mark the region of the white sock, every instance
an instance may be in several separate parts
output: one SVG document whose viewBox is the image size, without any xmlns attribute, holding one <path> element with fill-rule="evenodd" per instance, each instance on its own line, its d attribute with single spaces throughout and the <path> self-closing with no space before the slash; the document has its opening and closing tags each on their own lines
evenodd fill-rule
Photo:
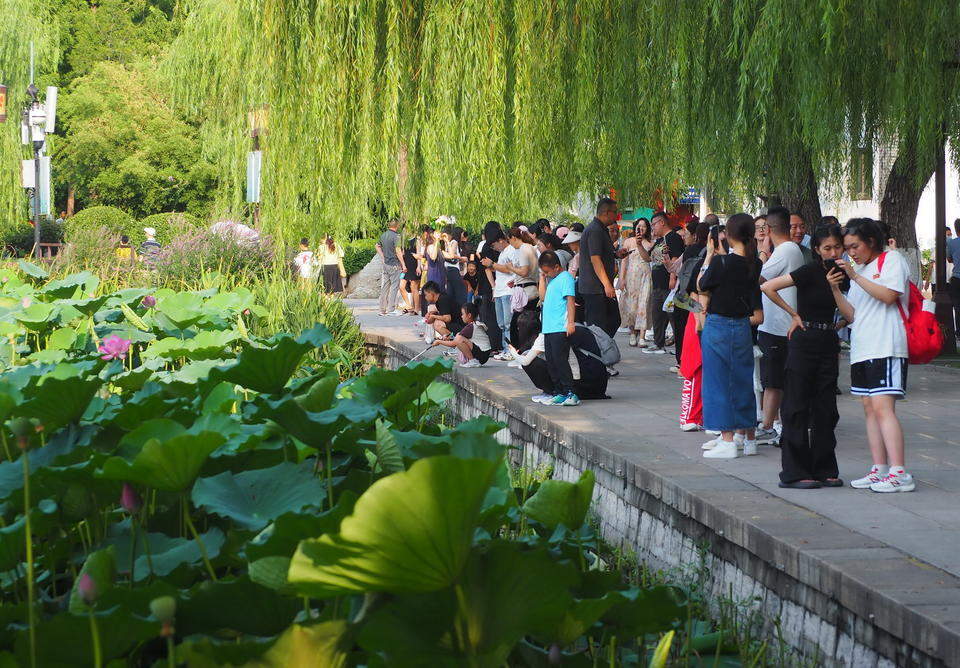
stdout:
<svg viewBox="0 0 960 668">
<path fill-rule="evenodd" d="M 881 475 L 886 475 L 889 471 L 890 466 L 884 465 L 874 464 L 872 468 L 876 472 Z"/>
<path fill-rule="evenodd" d="M 900 476 L 906 474 L 905 468 L 901 466 L 894 466 L 889 468 L 889 474 Z"/>
</svg>

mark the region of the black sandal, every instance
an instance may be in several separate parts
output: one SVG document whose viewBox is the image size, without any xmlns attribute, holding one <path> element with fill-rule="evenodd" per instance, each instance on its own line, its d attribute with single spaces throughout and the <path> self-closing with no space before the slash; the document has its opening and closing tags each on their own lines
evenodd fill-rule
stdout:
<svg viewBox="0 0 960 668">
<path fill-rule="evenodd" d="M 825 487 L 838 488 L 844 486 L 844 481 L 839 478 L 827 478 L 819 481 L 821 486 Z"/>
<path fill-rule="evenodd" d="M 822 486 L 821 482 L 817 480 L 797 480 L 799 481 L 787 482 L 789 483 L 782 482 L 778 483 L 780 488 L 802 489 L 817 489 Z"/>
</svg>

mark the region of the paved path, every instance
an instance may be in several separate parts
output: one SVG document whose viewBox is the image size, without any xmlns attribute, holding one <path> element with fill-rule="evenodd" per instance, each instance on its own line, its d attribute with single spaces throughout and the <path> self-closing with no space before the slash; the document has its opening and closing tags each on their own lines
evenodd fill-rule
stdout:
<svg viewBox="0 0 960 668">
<path fill-rule="evenodd" d="M 729 503 L 736 494 L 743 494 L 745 518 L 762 523 L 767 514 L 753 493 L 759 490 L 780 497 L 802 514 L 806 508 L 864 537 L 863 548 L 883 543 L 960 578 L 960 371 L 929 366 L 910 367 L 907 399 L 897 405 L 906 435 L 907 465 L 920 484 L 914 493 L 881 494 L 844 488 L 812 490 L 785 490 L 778 488 L 779 449 L 761 446 L 759 456 L 729 460 L 710 460 L 700 457 L 705 434 L 680 432 L 678 418 L 681 381 L 667 369 L 674 362 L 670 355 L 645 355 L 626 345 L 626 335 L 617 335 L 623 357 L 619 377 L 611 379 L 608 390 L 612 400 L 585 402 L 578 408 L 545 407 L 531 404 L 531 409 L 580 432 L 616 452 L 651 457 L 660 464 L 682 469 L 685 461 L 709 467 L 717 476 L 697 474 L 694 481 L 703 491 L 725 494 Z M 870 464 L 860 401 L 846 394 L 838 398 L 841 420 L 837 431 L 840 472 L 845 480 L 865 474 Z M 374 300 L 347 300 L 364 331 L 385 335 L 417 348 L 412 317 L 378 317 Z M 497 392 L 513 399 L 537 393 L 522 371 L 492 359 L 484 368 L 457 371 L 496 385 Z M 956 621 L 960 621 L 960 588 L 948 586 L 929 604 L 946 605 Z M 807 524 L 795 541 L 812 549 L 848 547 L 823 543 L 823 536 L 811 535 Z M 849 365 L 841 364 L 841 388 L 849 387 Z M 856 541 L 849 544 L 850 558 L 858 559 Z M 439 349 L 425 353 L 424 357 L 440 355 Z"/>
</svg>

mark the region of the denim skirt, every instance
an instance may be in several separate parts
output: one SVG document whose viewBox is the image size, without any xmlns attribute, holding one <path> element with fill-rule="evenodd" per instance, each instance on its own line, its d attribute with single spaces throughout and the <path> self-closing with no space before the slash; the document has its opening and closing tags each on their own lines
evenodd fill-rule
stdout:
<svg viewBox="0 0 960 668">
<path fill-rule="evenodd" d="M 752 336 L 748 318 L 734 318 L 708 313 L 701 339 L 703 378 L 702 385 L 703 419 L 705 429 L 725 431 L 755 428 L 757 408 L 753 385 L 753 373 L 754 365 Z"/>
</svg>

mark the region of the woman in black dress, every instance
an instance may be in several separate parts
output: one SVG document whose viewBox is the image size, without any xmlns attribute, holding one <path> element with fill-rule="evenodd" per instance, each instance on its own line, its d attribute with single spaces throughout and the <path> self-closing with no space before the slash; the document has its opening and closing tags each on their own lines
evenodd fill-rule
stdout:
<svg viewBox="0 0 960 668">
<path fill-rule="evenodd" d="M 791 273 L 767 281 L 760 287 L 767 297 L 792 317 L 793 322 L 788 332 L 787 365 L 781 414 L 783 428 L 780 441 L 782 465 L 779 487 L 807 489 L 842 486 L 835 454 L 836 443 L 835 428 L 839 419 L 836 396 L 840 349 L 835 320 L 836 303 L 826 274 L 837 270 L 836 263 L 844 251 L 842 230 L 838 225 L 823 225 L 813 233 L 811 243 L 816 259 Z M 793 309 L 778 294 L 778 290 L 797 286 L 797 309 Z"/>
<path fill-rule="evenodd" d="M 416 315 L 420 313 L 420 295 L 421 257 L 417 252 L 417 238 L 413 237 L 407 243 L 403 253 L 404 263 L 404 272 L 400 285 L 400 290 L 405 303 L 404 312 Z"/>
</svg>

